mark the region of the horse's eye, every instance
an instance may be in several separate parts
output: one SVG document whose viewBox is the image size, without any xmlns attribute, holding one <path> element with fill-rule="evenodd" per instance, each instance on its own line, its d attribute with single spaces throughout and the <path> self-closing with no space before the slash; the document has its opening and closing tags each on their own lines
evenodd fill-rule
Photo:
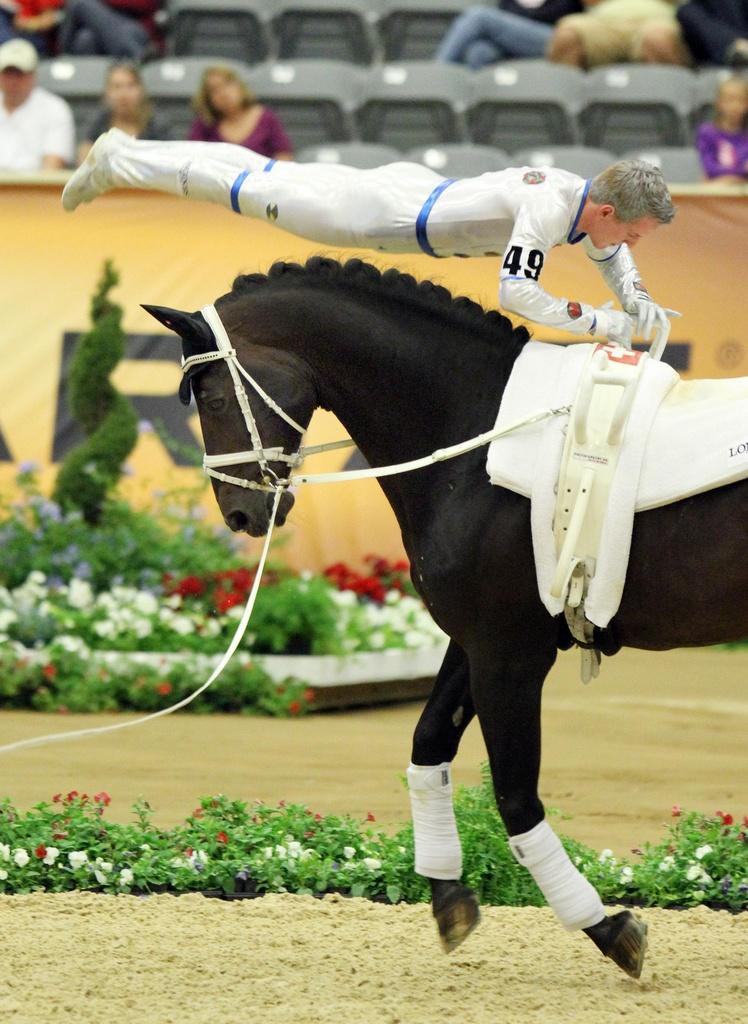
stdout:
<svg viewBox="0 0 748 1024">
<path fill-rule="evenodd" d="M 205 404 L 210 412 L 221 412 L 225 407 L 225 397 L 219 396 L 205 400 Z"/>
</svg>

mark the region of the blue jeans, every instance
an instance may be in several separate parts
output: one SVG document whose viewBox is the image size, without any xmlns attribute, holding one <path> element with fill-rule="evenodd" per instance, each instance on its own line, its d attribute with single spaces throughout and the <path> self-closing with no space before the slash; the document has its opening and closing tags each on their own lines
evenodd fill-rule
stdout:
<svg viewBox="0 0 748 1024">
<path fill-rule="evenodd" d="M 42 57 L 47 56 L 50 52 L 51 33 L 28 32 L 16 30 L 13 23 L 13 18 L 11 14 L 4 10 L 0 10 L 0 44 L 15 38 L 22 38 L 32 43 Z"/>
<path fill-rule="evenodd" d="M 474 70 L 507 58 L 532 58 L 543 57 L 553 31 L 553 26 L 497 9 L 479 6 L 468 9 L 454 21 L 437 52 L 437 59 L 449 62 L 466 64 Z"/>
<path fill-rule="evenodd" d="M 65 16 L 59 32 L 59 46 L 62 53 L 81 55 L 106 55 L 140 61 L 150 41 L 147 31 L 136 19 L 127 17 L 109 6 L 104 0 L 68 0 L 65 9 Z"/>
</svg>

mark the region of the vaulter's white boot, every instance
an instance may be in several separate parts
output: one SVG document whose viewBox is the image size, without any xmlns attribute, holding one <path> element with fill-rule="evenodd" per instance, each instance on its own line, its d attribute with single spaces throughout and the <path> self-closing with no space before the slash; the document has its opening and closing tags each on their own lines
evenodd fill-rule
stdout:
<svg viewBox="0 0 748 1024">
<path fill-rule="evenodd" d="M 231 190 L 239 171 L 261 171 L 268 163 L 267 159 L 243 147 L 217 143 L 144 141 L 135 139 L 114 127 L 98 138 L 83 163 L 70 178 L 63 192 L 62 201 L 64 207 L 69 213 L 83 203 L 90 202 L 99 195 L 114 188 L 130 188 L 161 191 L 179 196 L 208 201 L 232 207 Z"/>
</svg>

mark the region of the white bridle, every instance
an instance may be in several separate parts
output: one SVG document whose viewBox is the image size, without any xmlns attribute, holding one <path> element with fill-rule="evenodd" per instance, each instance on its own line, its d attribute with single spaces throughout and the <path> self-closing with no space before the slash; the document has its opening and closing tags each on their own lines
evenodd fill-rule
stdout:
<svg viewBox="0 0 748 1024">
<path fill-rule="evenodd" d="M 182 361 L 182 371 L 185 375 L 194 366 L 220 359 L 225 360 L 234 384 L 234 391 L 252 443 L 252 450 L 221 454 L 204 455 L 203 468 L 210 477 L 244 488 L 274 493 L 301 484 L 318 484 L 388 476 L 411 471 L 462 455 L 529 424 L 554 416 L 568 414 L 570 406 L 542 410 L 500 429 L 496 428 L 454 445 L 433 452 L 427 456 L 388 466 L 328 473 L 291 475 L 280 478 L 268 463 L 283 462 L 291 469 L 302 463 L 308 455 L 355 446 L 351 438 L 325 444 L 299 447 L 294 454 L 286 454 L 281 447 L 264 448 L 242 378 L 248 382 L 268 407 L 299 433 L 301 442 L 306 430 L 284 411 L 241 364 L 218 313 L 213 305 L 207 305 L 200 310 L 213 333 L 219 350 L 192 356 Z M 242 464 L 259 464 L 263 475 L 260 481 L 249 480 L 219 471 L 222 467 Z"/>
</svg>

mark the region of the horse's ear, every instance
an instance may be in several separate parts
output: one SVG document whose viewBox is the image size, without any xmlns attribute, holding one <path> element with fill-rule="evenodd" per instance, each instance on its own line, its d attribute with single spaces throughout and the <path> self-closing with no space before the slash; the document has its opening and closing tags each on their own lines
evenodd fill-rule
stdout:
<svg viewBox="0 0 748 1024">
<path fill-rule="evenodd" d="M 212 341 L 212 331 L 200 313 L 194 314 L 170 308 L 146 304 L 142 304 L 142 308 L 166 327 L 177 334 L 183 339 L 200 339 L 207 342 Z"/>
</svg>

